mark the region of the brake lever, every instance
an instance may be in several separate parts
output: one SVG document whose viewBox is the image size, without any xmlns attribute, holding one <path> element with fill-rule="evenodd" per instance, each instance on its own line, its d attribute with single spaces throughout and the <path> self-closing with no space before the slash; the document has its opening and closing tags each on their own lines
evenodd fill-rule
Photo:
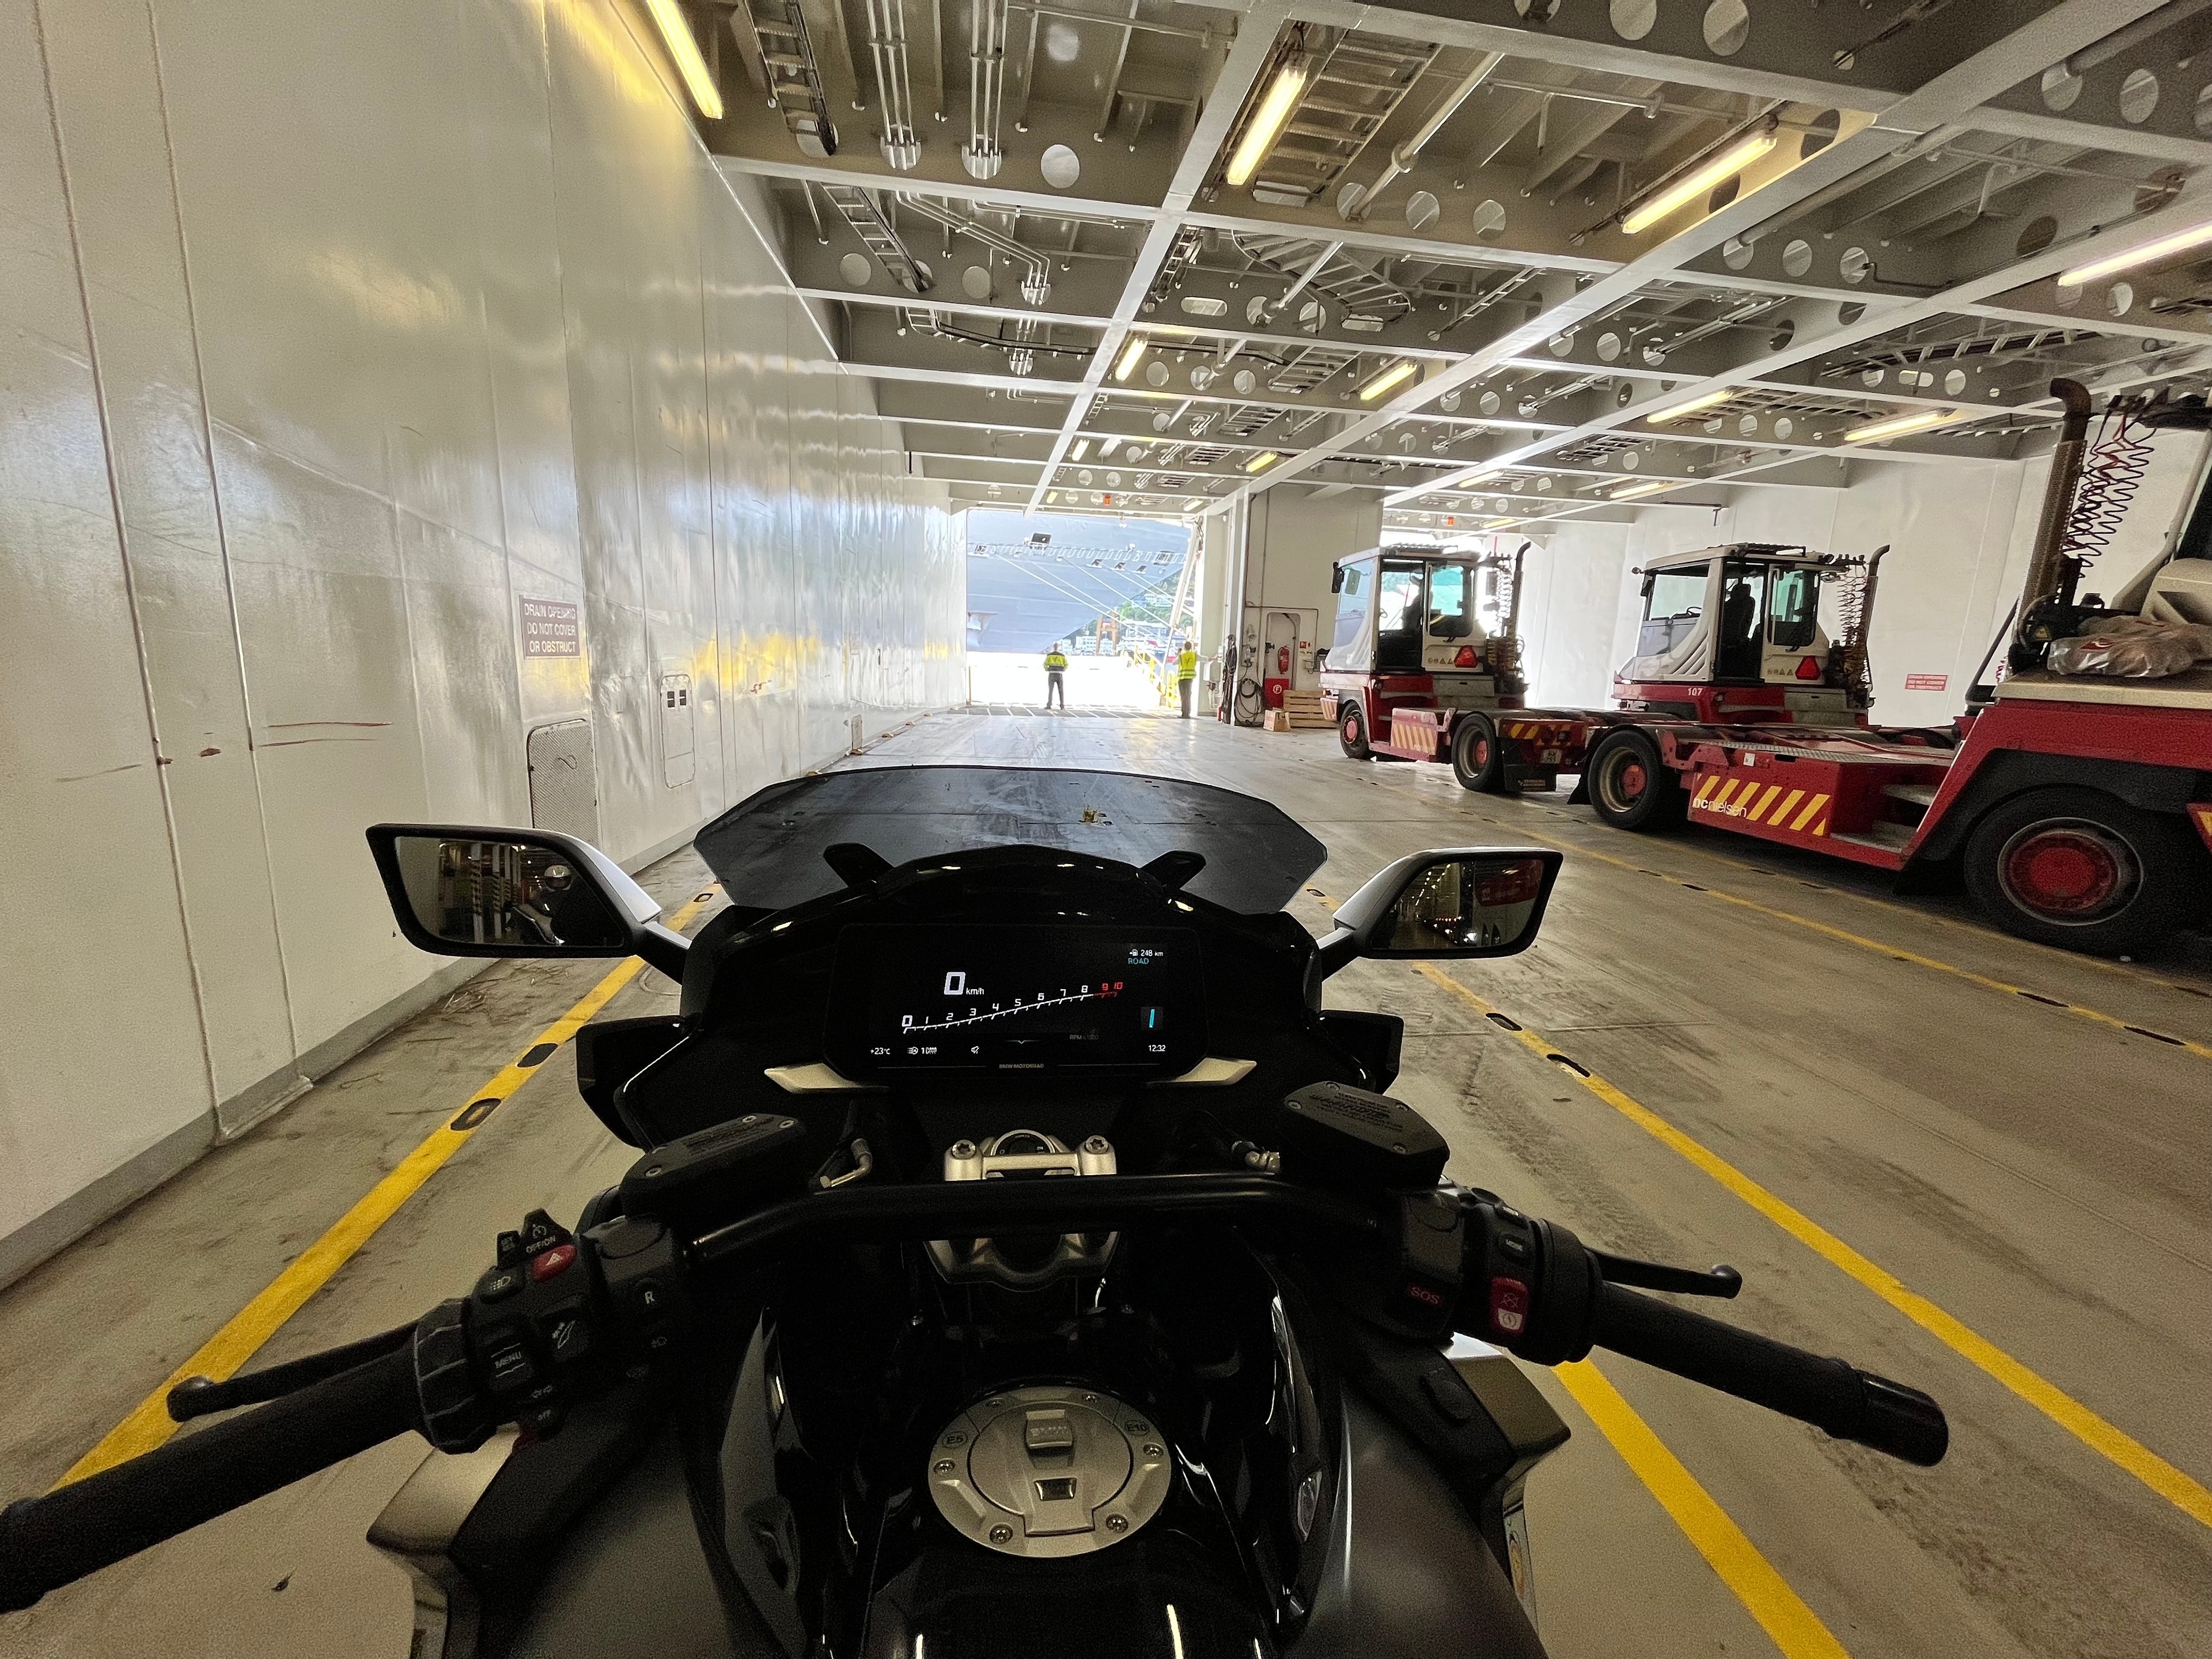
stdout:
<svg viewBox="0 0 2212 1659">
<path fill-rule="evenodd" d="M 1706 1270 L 1688 1269 L 1615 1255 L 1584 1246 L 1604 1280 L 1620 1285 L 1686 1295 L 1732 1298 L 1739 1293 L 1743 1281 L 1739 1270 L 1723 1263 Z"/>
<path fill-rule="evenodd" d="M 178 1423 L 245 1406 L 274 1400 L 400 1350 L 412 1340 L 416 1324 L 410 1322 L 374 1336 L 283 1364 L 218 1381 L 202 1376 L 186 1376 L 168 1391 L 165 1401 L 170 1420 Z"/>
</svg>

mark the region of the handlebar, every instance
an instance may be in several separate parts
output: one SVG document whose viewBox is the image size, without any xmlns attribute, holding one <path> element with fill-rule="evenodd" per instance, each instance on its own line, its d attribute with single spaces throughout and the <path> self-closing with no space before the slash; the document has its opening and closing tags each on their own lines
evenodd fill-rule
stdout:
<svg viewBox="0 0 2212 1659">
<path fill-rule="evenodd" d="M 27 1607 L 46 1593 L 417 1426 L 419 1416 L 414 1358 L 404 1347 L 371 1363 L 331 1376 L 239 1416 L 170 1441 L 159 1448 L 41 1497 L 20 1500 L 0 1510 L 0 1613 Z"/>
<path fill-rule="evenodd" d="M 441 1304 L 392 1351 L 64 1488 L 0 1510 L 0 1612 L 22 1608 L 63 1585 L 411 1429 L 448 1451 L 477 1445 L 495 1421 L 520 1421 L 544 1434 L 557 1430 L 566 1401 L 595 1377 L 655 1359 L 678 1342 L 688 1274 L 764 1266 L 806 1238 L 928 1238 L 1027 1231 L 1098 1231 L 1164 1220 L 1225 1220 L 1316 1248 L 1358 1314 L 1403 1334 L 1434 1340 L 1455 1328 L 1543 1364 L 1580 1358 L 1599 1345 L 1915 1463 L 1933 1465 L 1947 1450 L 1948 1428 L 1937 1402 L 1917 1390 L 1632 1291 L 1607 1278 L 1730 1296 L 1741 1279 L 1729 1268 L 1687 1273 L 1591 1251 L 1563 1226 L 1525 1217 L 1486 1193 L 1449 1188 L 1361 1197 L 1261 1174 L 1193 1173 L 1048 1181 L 853 1186 L 772 1204 L 684 1243 L 650 1217 L 618 1218 L 576 1238 L 538 1212 L 501 1241 L 501 1259 L 468 1300 Z"/>
<path fill-rule="evenodd" d="M 1919 1390 L 1622 1287 L 1607 1273 L 1642 1282 L 1711 1280 L 1716 1293 L 1732 1296 L 1741 1279 L 1732 1269 L 1716 1268 L 1708 1276 L 1671 1273 L 1591 1250 L 1559 1224 L 1526 1217 L 1486 1194 L 1468 1193 L 1462 1200 L 1468 1221 L 1465 1248 L 1466 1269 L 1454 1326 L 1542 1364 L 1583 1358 L 1594 1346 L 1609 1349 L 1917 1465 L 1932 1467 L 1948 1450 L 1948 1422 L 1937 1401 Z"/>
<path fill-rule="evenodd" d="M 1917 1390 L 1856 1369 L 1841 1358 L 1824 1358 L 1608 1284 L 1601 1291 L 1594 1337 L 1596 1345 L 1818 1426 L 1837 1439 L 1853 1441 L 1924 1468 L 1940 1462 L 1948 1449 L 1948 1422 L 1936 1401 Z"/>
</svg>

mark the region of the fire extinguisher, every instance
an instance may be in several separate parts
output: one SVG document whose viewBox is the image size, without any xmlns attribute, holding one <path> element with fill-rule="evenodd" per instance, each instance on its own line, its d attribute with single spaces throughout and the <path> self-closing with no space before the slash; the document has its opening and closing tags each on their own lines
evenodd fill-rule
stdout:
<svg viewBox="0 0 2212 1659">
<path fill-rule="evenodd" d="M 1282 646 L 1278 648 L 1278 667 L 1279 674 L 1287 677 L 1291 668 L 1291 651 L 1287 646 Z"/>
</svg>

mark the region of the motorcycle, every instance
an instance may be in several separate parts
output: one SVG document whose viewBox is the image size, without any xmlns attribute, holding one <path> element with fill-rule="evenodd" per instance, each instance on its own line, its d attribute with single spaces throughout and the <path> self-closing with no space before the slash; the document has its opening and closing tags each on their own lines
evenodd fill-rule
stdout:
<svg viewBox="0 0 2212 1659">
<path fill-rule="evenodd" d="M 412 1575 L 416 1655 L 737 1655 L 747 1659 L 1317 1659 L 1540 1655 L 1524 1482 L 1570 1431 L 1509 1356 L 1552 1365 L 1605 1346 L 1922 1466 L 1945 1455 L 1947 1420 L 1928 1395 L 1641 1293 L 1730 1297 L 1741 1279 L 1615 1256 L 1483 1189 L 1444 1180 L 1444 1139 L 1392 1096 L 1403 1027 L 1393 1016 L 1322 1008 L 1322 982 L 1354 960 L 1492 958 L 1534 944 L 1562 860 L 1553 850 L 1455 847 L 1401 858 L 1358 889 L 1318 940 L 1282 908 L 1325 857 L 1322 845 L 1271 805 L 1205 785 L 1097 772 L 939 766 L 828 773 L 769 787 L 708 826 L 696 843 L 732 902 L 687 942 L 613 861 L 579 840 L 544 830 L 385 824 L 368 835 L 402 933 L 422 950 L 465 957 L 639 957 L 682 984 L 678 1014 L 590 1024 L 576 1035 L 580 1092 L 637 1161 L 568 1226 L 540 1210 L 501 1234 L 474 1286 L 409 1325 L 321 1355 L 171 1393 L 179 1420 L 244 1409 L 104 1473 L 0 1511 L 0 1607 L 10 1608 L 391 1437 L 414 1431 L 433 1448 L 369 1534 Z"/>
</svg>

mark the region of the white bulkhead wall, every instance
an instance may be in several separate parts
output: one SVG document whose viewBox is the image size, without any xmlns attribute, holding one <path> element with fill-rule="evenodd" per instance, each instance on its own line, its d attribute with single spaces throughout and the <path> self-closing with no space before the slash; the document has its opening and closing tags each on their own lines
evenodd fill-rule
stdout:
<svg viewBox="0 0 2212 1659">
<path fill-rule="evenodd" d="M 962 695 L 962 553 L 939 488 L 908 477 L 896 427 L 876 417 L 870 385 L 837 371 L 815 318 L 781 288 L 757 194 L 741 202 L 713 167 L 629 14 L 602 0 L 473 0 L 467 5 L 7 0 L 0 33 L 0 844 L 10 938 L 0 1086 L 0 1282 L 272 1105 L 458 974 L 396 938 L 361 834 L 380 818 L 529 823 L 526 733 L 551 721 L 591 720 L 600 843 L 634 863 L 758 787 L 842 750 L 854 714 L 872 731 Z M 662 682 L 690 676 L 694 760 L 665 764 Z M 574 654 L 528 653 L 522 602 L 575 618 Z"/>
<path fill-rule="evenodd" d="M 1241 629 L 1254 612 L 1279 608 L 1301 613 L 1301 627 L 1312 626 L 1311 647 L 1326 647 L 1332 635 L 1335 603 L 1331 586 L 1335 560 L 1380 544 L 1382 512 L 1379 497 L 1372 494 L 1302 495 L 1293 487 L 1268 491 L 1252 498 L 1244 514 L 1241 555 L 1230 581 L 1230 605 L 1224 623 Z M 1314 683 L 1301 665 L 1297 682 L 1303 689 Z"/>
</svg>

